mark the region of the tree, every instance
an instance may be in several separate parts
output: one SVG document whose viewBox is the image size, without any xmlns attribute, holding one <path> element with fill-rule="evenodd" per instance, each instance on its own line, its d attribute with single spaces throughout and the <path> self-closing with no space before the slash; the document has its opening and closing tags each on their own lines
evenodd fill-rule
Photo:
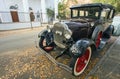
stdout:
<svg viewBox="0 0 120 79">
<path fill-rule="evenodd" d="M 70 15 L 70 8 L 69 10 L 70 6 L 73 6 L 70 4 L 73 4 L 74 5 L 78 3 L 77 0 L 62 0 L 58 5 L 58 17 L 62 19 L 65 19 L 69 17 Z"/>
<path fill-rule="evenodd" d="M 66 17 L 65 12 L 66 12 L 65 8 L 66 10 L 66 7 L 64 3 L 60 2 L 58 5 L 58 18 L 61 19 L 65 19 Z"/>
<path fill-rule="evenodd" d="M 117 1 L 116 8 L 117 12 L 120 12 L 120 6 L 119 8 L 120 4 L 120 0 L 118 3 Z"/>
<path fill-rule="evenodd" d="M 119 8 L 120 2 L 120 0 L 93 0 L 93 2 L 95 2 L 100 3 L 98 2 L 103 3 L 105 3 L 110 4 L 114 6 L 116 10 L 116 12 L 120 12 L 120 6 Z"/>
<path fill-rule="evenodd" d="M 47 13 L 49 21 L 52 21 L 54 17 L 54 11 L 52 9 L 48 8 L 47 9 Z"/>
</svg>

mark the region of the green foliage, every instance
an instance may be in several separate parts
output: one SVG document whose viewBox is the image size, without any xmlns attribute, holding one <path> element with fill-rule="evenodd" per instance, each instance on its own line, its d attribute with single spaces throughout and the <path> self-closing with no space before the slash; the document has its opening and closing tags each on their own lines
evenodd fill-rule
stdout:
<svg viewBox="0 0 120 79">
<path fill-rule="evenodd" d="M 120 1 L 116 3 L 116 8 L 117 12 L 119 12 L 120 14 Z"/>
<path fill-rule="evenodd" d="M 69 7 L 72 6 L 68 4 L 71 2 L 75 4 L 78 4 L 78 1 L 76 0 L 62 0 L 58 5 L 58 18 L 61 19 L 65 19 L 70 17 L 70 12 Z"/>
<path fill-rule="evenodd" d="M 78 0 L 72 0 L 72 2 L 76 2 L 74 3 L 78 4 Z"/>
<path fill-rule="evenodd" d="M 66 12 L 65 8 L 66 8 L 65 4 L 64 4 L 60 2 L 58 5 L 58 18 L 65 19 L 66 17 L 65 11 Z"/>
<path fill-rule="evenodd" d="M 120 0 L 93 0 L 93 2 L 100 3 L 105 3 L 110 4 L 114 6 L 116 10 L 116 12 L 120 12 L 120 6 L 119 8 L 120 4 Z"/>
<path fill-rule="evenodd" d="M 47 9 L 47 14 L 49 18 L 50 18 L 54 17 L 54 11 L 52 9 L 48 8 Z"/>
</svg>

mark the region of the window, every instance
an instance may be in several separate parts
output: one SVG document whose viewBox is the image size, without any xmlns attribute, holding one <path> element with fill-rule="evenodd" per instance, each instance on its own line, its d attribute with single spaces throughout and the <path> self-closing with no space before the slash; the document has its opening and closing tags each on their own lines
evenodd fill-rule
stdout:
<svg viewBox="0 0 120 79">
<path fill-rule="evenodd" d="M 99 16 L 99 12 L 96 12 L 95 15 L 97 18 Z"/>
<path fill-rule="evenodd" d="M 99 17 L 100 12 L 100 8 L 98 7 L 79 7 L 71 9 L 72 11 L 72 15 L 70 15 L 74 18 L 87 18 L 90 19 L 88 18 L 93 19 L 98 19 Z"/>
<path fill-rule="evenodd" d="M 82 16 L 84 16 L 84 11 L 79 11 L 79 15 Z"/>
<path fill-rule="evenodd" d="M 101 14 L 101 17 L 105 18 L 107 15 L 107 14 L 104 10 Z"/>
<path fill-rule="evenodd" d="M 72 11 L 72 17 L 77 17 L 78 15 L 78 11 L 79 10 L 75 9 L 73 10 Z"/>
<path fill-rule="evenodd" d="M 109 19 L 112 19 L 113 14 L 113 10 L 110 11 Z"/>
<path fill-rule="evenodd" d="M 85 11 L 85 16 L 88 16 L 88 11 Z"/>
</svg>

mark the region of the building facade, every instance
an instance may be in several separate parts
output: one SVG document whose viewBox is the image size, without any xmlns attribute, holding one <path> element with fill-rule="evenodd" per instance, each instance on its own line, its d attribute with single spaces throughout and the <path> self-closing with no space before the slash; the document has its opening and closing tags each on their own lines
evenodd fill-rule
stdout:
<svg viewBox="0 0 120 79">
<path fill-rule="evenodd" d="M 1 0 L 0 5 L 0 30 L 18 29 L 21 28 L 33 27 L 40 26 L 42 22 L 43 23 L 47 23 L 48 22 L 48 18 L 47 11 L 48 8 L 54 11 L 55 16 L 53 17 L 55 21 L 57 14 L 58 16 L 58 0 Z"/>
</svg>

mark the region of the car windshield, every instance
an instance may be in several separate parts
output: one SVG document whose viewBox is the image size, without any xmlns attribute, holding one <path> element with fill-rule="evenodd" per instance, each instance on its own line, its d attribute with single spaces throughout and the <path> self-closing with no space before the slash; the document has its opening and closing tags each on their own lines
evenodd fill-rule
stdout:
<svg viewBox="0 0 120 79">
<path fill-rule="evenodd" d="M 71 11 L 71 18 L 87 18 L 90 19 L 88 18 L 93 19 L 98 19 L 99 17 L 100 11 L 100 7 L 85 7 L 81 8 L 72 8 Z"/>
</svg>

